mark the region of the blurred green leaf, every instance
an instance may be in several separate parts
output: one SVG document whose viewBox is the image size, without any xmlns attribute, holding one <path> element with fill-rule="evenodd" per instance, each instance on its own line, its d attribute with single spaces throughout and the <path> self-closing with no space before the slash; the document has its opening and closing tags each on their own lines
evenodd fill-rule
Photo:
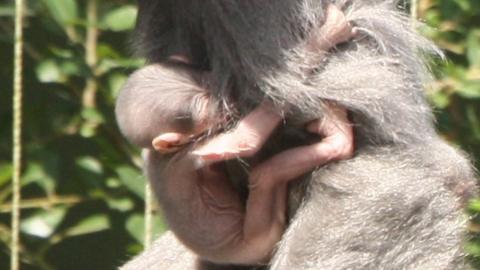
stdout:
<svg viewBox="0 0 480 270">
<path fill-rule="evenodd" d="M 436 108 L 444 109 L 445 108 L 450 104 L 450 97 L 446 94 L 440 91 L 435 92 L 437 93 L 432 94 L 429 96 L 430 100 Z"/>
<path fill-rule="evenodd" d="M 453 0 L 463 11 L 467 11 L 471 8 L 470 1 L 471 0 Z"/>
<path fill-rule="evenodd" d="M 83 137 L 87 138 L 91 138 L 96 135 L 97 126 L 98 125 L 94 124 L 88 122 L 86 122 L 82 124 L 80 131 L 80 135 Z"/>
<path fill-rule="evenodd" d="M 102 174 L 103 172 L 103 167 L 99 160 L 95 158 L 90 156 L 85 156 L 87 157 L 81 157 L 76 159 L 76 164 L 80 167 L 90 172 L 97 174 Z"/>
<path fill-rule="evenodd" d="M 469 61 L 469 63 L 473 66 L 480 67 L 480 30 L 478 29 L 470 32 L 469 32 L 467 40 L 467 57 Z"/>
<path fill-rule="evenodd" d="M 84 108 L 81 113 L 82 116 L 86 121 L 96 123 L 102 123 L 104 122 L 104 118 L 102 114 L 97 110 L 94 108 Z"/>
<path fill-rule="evenodd" d="M 74 0 L 43 0 L 47 7 L 50 13 L 59 25 L 71 24 L 77 19 L 78 15 L 78 11 L 77 2 Z"/>
<path fill-rule="evenodd" d="M 110 225 L 107 216 L 102 214 L 97 214 L 99 215 L 94 215 L 84 219 L 77 224 L 72 227 L 68 228 L 64 233 L 64 235 L 69 236 L 76 236 L 98 232 L 100 231 L 109 229 Z"/>
<path fill-rule="evenodd" d="M 101 42 L 103 43 L 98 44 L 97 49 L 98 56 L 101 57 L 102 60 L 107 59 L 119 59 L 123 57 L 113 46 L 113 44 L 109 44 L 105 43 Z"/>
<path fill-rule="evenodd" d="M 107 199 L 107 203 L 110 208 L 119 211 L 124 212 L 129 211 L 133 209 L 134 205 L 133 201 L 129 198 L 112 198 L 108 200 Z"/>
<path fill-rule="evenodd" d="M 131 5 L 126 5 L 113 10 L 107 13 L 103 19 L 101 24 L 107 29 L 118 32 L 121 31 L 131 30 L 134 28 L 137 12 L 136 6 Z"/>
<path fill-rule="evenodd" d="M 143 243 L 144 239 L 144 226 L 145 228 L 144 221 L 144 216 L 139 214 L 134 214 L 127 219 L 126 228 L 130 235 L 136 239 L 138 243 Z"/>
<path fill-rule="evenodd" d="M 56 58 L 66 58 L 71 59 L 74 55 L 74 51 L 70 48 L 63 48 L 55 46 L 49 46 L 49 49 Z"/>
<path fill-rule="evenodd" d="M 134 238 L 140 243 L 144 243 L 145 223 L 145 219 L 143 215 L 139 214 L 134 214 L 129 217 L 126 224 L 126 228 L 130 235 Z M 161 234 L 167 230 L 165 223 L 158 216 L 154 216 L 153 219 L 152 226 L 153 232 L 151 233 L 155 236 Z"/>
<path fill-rule="evenodd" d="M 12 177 L 13 169 L 13 167 L 11 163 L 2 163 L 4 164 L 0 164 L 0 187 L 2 187 L 5 183 L 9 182 Z"/>
<path fill-rule="evenodd" d="M 118 175 L 121 182 L 131 191 L 138 196 L 143 199 L 145 196 L 145 180 L 143 176 L 138 171 L 133 169 L 133 168 L 125 166 L 122 166 L 118 168 L 117 167 L 116 171 Z"/>
<path fill-rule="evenodd" d="M 55 187 L 55 179 L 50 175 L 46 171 L 45 165 L 38 162 L 30 162 L 23 176 L 22 181 L 23 184 L 26 185 L 30 183 L 37 183 L 47 194 L 52 193 Z"/>
<path fill-rule="evenodd" d="M 466 113 L 467 119 L 472 131 L 472 135 L 478 140 L 480 140 L 480 117 L 478 111 L 480 111 L 480 108 L 476 107 L 477 106 L 468 105 L 466 109 Z"/>
<path fill-rule="evenodd" d="M 465 78 L 466 74 L 466 68 L 459 66 L 458 67 L 455 63 L 448 61 L 447 61 L 443 67 L 443 68 L 450 79 L 462 80 Z"/>
<path fill-rule="evenodd" d="M 469 201 L 468 205 L 468 209 L 472 211 L 479 212 L 480 212 L 480 199 L 473 199 Z"/>
<path fill-rule="evenodd" d="M 77 76 L 81 74 L 81 67 L 76 63 L 72 61 L 65 61 L 61 63 L 60 68 L 62 73 L 69 76 Z"/>
<path fill-rule="evenodd" d="M 103 123 L 105 121 L 103 116 L 97 109 L 93 108 L 84 108 L 81 113 L 82 118 L 85 120 L 81 127 L 80 133 L 83 137 L 90 138 L 97 134 L 96 133 L 98 126 Z"/>
<path fill-rule="evenodd" d="M 100 61 L 98 68 L 99 73 L 103 74 L 117 68 L 122 68 L 120 69 L 129 68 L 138 68 L 142 66 L 145 62 L 144 60 L 140 59 L 115 59 L 105 58 Z"/>
<path fill-rule="evenodd" d="M 469 254 L 473 256 L 478 257 L 480 256 L 480 245 L 474 242 L 469 242 L 465 244 L 465 251 Z"/>
<path fill-rule="evenodd" d="M 114 99 L 118 96 L 118 94 L 121 88 L 125 83 L 127 79 L 127 77 L 125 74 L 119 73 L 113 73 L 108 79 L 109 86 L 110 92 L 110 96 L 113 100 Z"/>
<path fill-rule="evenodd" d="M 66 214 L 66 207 L 56 207 L 56 208 L 45 210 L 41 210 L 36 212 L 32 215 L 22 221 L 21 226 L 22 232 L 39 237 L 44 238 L 50 237 L 64 218 Z"/>
<path fill-rule="evenodd" d="M 457 88 L 457 93 L 461 96 L 465 98 L 480 98 L 480 82 L 465 82 L 463 86 L 458 89 Z"/>
<path fill-rule="evenodd" d="M 0 8 L 0 17 L 13 17 L 15 13 L 15 9 L 13 5 L 1 5 Z"/>
<path fill-rule="evenodd" d="M 65 81 L 66 80 L 62 77 L 60 69 L 58 65 L 55 61 L 49 59 L 41 62 L 37 65 L 36 70 L 37 77 L 40 82 L 47 83 L 60 83 Z"/>
<path fill-rule="evenodd" d="M 114 177 L 109 177 L 106 181 L 106 183 L 107 187 L 112 188 L 117 188 L 122 186 L 122 184 L 119 180 L 118 178 Z"/>
</svg>

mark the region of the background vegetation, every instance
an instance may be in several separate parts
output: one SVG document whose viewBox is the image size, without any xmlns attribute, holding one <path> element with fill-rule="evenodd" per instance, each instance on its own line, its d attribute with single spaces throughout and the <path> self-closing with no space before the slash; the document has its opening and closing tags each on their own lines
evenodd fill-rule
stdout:
<svg viewBox="0 0 480 270">
<path fill-rule="evenodd" d="M 135 0 L 28 0 L 25 33 L 25 43 L 24 152 L 22 179 L 22 210 L 21 235 L 22 269 L 113 269 L 142 249 L 144 221 L 144 179 L 141 174 L 139 152 L 124 141 L 116 127 L 113 112 L 114 101 L 120 87 L 130 72 L 143 64 L 143 60 L 134 58 L 129 50 L 129 35 L 136 17 Z M 437 63 L 434 68 L 437 81 L 429 87 L 428 94 L 437 114 L 438 128 L 446 138 L 470 154 L 478 167 L 480 162 L 480 2 L 476 0 L 419 0 L 418 14 L 431 28 L 424 28 L 425 34 L 433 38 L 446 53 L 449 61 Z M 8 269 L 10 236 L 11 187 L 12 167 L 11 161 L 12 91 L 13 20 L 14 8 L 12 0 L 0 2 L 0 237 L 0 269 Z M 466 248 L 474 259 L 480 256 L 480 240 L 475 238 Z M 475 217 L 480 210 L 480 200 L 470 203 L 469 212 Z M 154 221 L 157 235 L 165 228 L 157 217 Z M 472 224 L 471 231 L 480 232 L 480 226 Z"/>
</svg>

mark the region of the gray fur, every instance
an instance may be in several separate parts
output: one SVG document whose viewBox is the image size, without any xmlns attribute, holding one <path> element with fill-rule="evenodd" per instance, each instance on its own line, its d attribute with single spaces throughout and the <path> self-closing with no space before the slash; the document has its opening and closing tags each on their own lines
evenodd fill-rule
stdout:
<svg viewBox="0 0 480 270">
<path fill-rule="evenodd" d="M 173 233 L 169 231 L 165 233 L 153 243 L 152 247 L 119 268 L 119 270 L 186 270 L 190 269 L 205 270 L 222 270 L 226 269 L 231 270 L 252 270 L 252 267 L 238 266 L 219 266 L 209 263 L 198 261 L 195 254 L 189 250 L 178 241 Z M 262 270 L 265 268 L 256 267 L 255 270 Z"/>
<path fill-rule="evenodd" d="M 166 232 L 162 237 L 153 243 L 152 247 L 144 252 L 139 256 L 119 268 L 121 270 L 158 270 L 160 269 L 177 270 L 195 269 L 196 265 L 196 256 L 182 245 L 180 243 L 171 232 Z"/>
<path fill-rule="evenodd" d="M 413 22 L 405 15 L 397 10 L 397 2 L 392 0 L 338 0 L 334 1 L 302 0 L 227 1 L 209 0 L 198 1 L 166 0 L 162 1 L 140 1 L 139 45 L 145 55 L 152 61 L 161 61 L 173 53 L 187 49 L 191 58 L 211 69 L 217 82 L 212 93 L 222 104 L 227 102 L 233 94 L 228 86 L 239 94 L 236 105 L 239 109 L 249 107 L 266 97 L 276 102 L 281 110 L 288 103 L 291 109 L 287 114 L 287 122 L 305 122 L 314 118 L 326 117 L 321 107 L 324 100 L 334 100 L 352 112 L 352 121 L 356 128 L 356 155 L 350 160 L 333 163 L 318 169 L 307 180 L 307 191 L 284 236 L 271 263 L 271 270 L 296 269 L 463 269 L 467 268 L 462 247 L 465 237 L 467 219 L 462 210 L 462 204 L 475 192 L 475 175 L 468 160 L 457 150 L 451 147 L 436 134 L 431 111 L 424 97 L 423 84 L 430 76 L 422 55 L 426 53 L 440 54 L 433 44 L 413 31 Z M 341 7 L 360 31 L 360 37 L 329 54 L 324 64 L 313 78 L 306 79 L 302 72 L 305 54 L 300 49 L 304 38 L 323 18 L 323 8 L 328 1 Z M 205 63 L 194 50 L 192 45 L 204 42 L 209 61 Z M 197 31 L 206 39 L 198 42 L 190 33 Z"/>
</svg>

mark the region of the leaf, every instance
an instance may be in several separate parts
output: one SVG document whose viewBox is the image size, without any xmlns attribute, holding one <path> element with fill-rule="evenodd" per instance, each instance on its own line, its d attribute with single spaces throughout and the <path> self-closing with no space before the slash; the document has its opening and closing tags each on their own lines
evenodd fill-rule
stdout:
<svg viewBox="0 0 480 270">
<path fill-rule="evenodd" d="M 55 61 L 49 59 L 41 62 L 37 65 L 36 70 L 36 74 L 39 81 L 43 83 L 60 83 L 65 81 L 65 80 L 62 76 L 61 71 L 58 65 Z"/>
<path fill-rule="evenodd" d="M 96 135 L 96 132 L 98 125 L 87 122 L 83 123 L 80 129 L 80 135 L 85 138 L 91 138 Z"/>
<path fill-rule="evenodd" d="M 108 229 L 110 228 L 109 220 L 108 219 L 106 215 L 102 214 L 97 214 L 99 215 L 94 215 L 87 218 L 81 221 L 77 224 L 70 228 L 66 230 L 64 234 L 67 236 L 76 236 L 80 235 L 93 233 Z"/>
<path fill-rule="evenodd" d="M 101 25 L 105 28 L 109 30 L 117 32 L 130 30 L 134 28 L 136 18 L 137 14 L 137 10 L 135 6 L 131 5 L 125 5 L 125 6 L 115 9 L 106 14 L 102 20 Z"/>
<path fill-rule="evenodd" d="M 111 209 L 114 209 L 121 212 L 124 212 L 132 210 L 134 206 L 134 201 L 133 203 L 132 199 L 125 197 L 126 198 L 115 199 L 117 198 L 112 198 L 106 201 L 108 205 Z"/>
<path fill-rule="evenodd" d="M 90 172 L 97 174 L 103 174 L 103 167 L 100 161 L 97 161 L 99 160 L 95 158 L 90 156 L 84 156 L 86 157 L 81 157 L 76 159 L 76 164 L 80 167 Z"/>
<path fill-rule="evenodd" d="M 480 245 L 478 243 L 474 242 L 469 242 L 465 244 L 465 250 L 467 253 L 476 257 L 479 257 L 480 255 Z"/>
<path fill-rule="evenodd" d="M 54 178 L 46 171 L 46 165 L 38 162 L 30 162 L 27 168 L 25 173 L 22 178 L 22 184 L 36 183 L 43 188 L 46 193 L 52 193 L 55 188 L 55 184 L 56 182 Z M 43 162 L 48 162 L 52 156 L 45 155 L 45 161 Z"/>
<path fill-rule="evenodd" d="M 84 119 L 88 122 L 95 123 L 104 123 L 105 120 L 104 119 L 103 115 L 97 110 L 93 108 L 86 108 L 82 110 L 81 114 L 83 119 Z"/>
<path fill-rule="evenodd" d="M 12 5 L 3 5 L 1 6 L 0 7 L 0 17 L 13 17 L 15 13 L 15 7 Z"/>
<path fill-rule="evenodd" d="M 62 73 L 66 76 L 73 76 L 77 75 L 78 76 L 81 72 L 81 68 L 78 63 L 77 63 L 73 61 L 63 61 L 60 66 L 61 68 Z"/>
<path fill-rule="evenodd" d="M 464 80 L 464 79 L 466 75 L 467 71 L 464 67 L 456 65 L 455 63 L 451 62 L 447 62 L 443 68 L 444 68 L 446 73 L 447 73 L 449 81 L 450 80 L 454 80 L 452 81 L 460 80 Z"/>
<path fill-rule="evenodd" d="M 31 216 L 23 220 L 21 224 L 21 230 L 25 233 L 39 237 L 44 238 L 50 237 L 57 228 L 65 216 L 66 212 L 66 207 L 57 207 L 53 209 L 43 210 L 38 211 Z"/>
<path fill-rule="evenodd" d="M 472 81 L 468 81 L 464 83 L 465 84 L 455 91 L 461 96 L 465 98 L 472 99 L 476 98 L 480 98 L 480 82 Z"/>
<path fill-rule="evenodd" d="M 130 235 L 134 238 L 140 243 L 144 243 L 145 224 L 145 220 L 144 215 L 136 214 L 132 214 L 128 219 L 126 224 L 126 228 Z M 152 233 L 154 236 L 159 235 L 167 230 L 167 228 L 165 224 L 161 218 L 154 215 L 152 223 Z"/>
<path fill-rule="evenodd" d="M 49 11 L 55 20 L 60 26 L 64 26 L 66 24 L 73 24 L 73 22 L 77 20 L 78 12 L 77 1 L 73 0 L 43 0 Z"/>
<path fill-rule="evenodd" d="M 109 44 L 105 43 L 101 42 L 103 43 L 99 43 L 97 47 L 97 53 L 99 58 L 103 59 L 110 58 L 117 59 L 122 58 L 122 56 L 120 52 L 115 47 L 114 49 L 113 44 Z"/>
<path fill-rule="evenodd" d="M 120 68 L 123 70 L 126 68 L 133 68 L 135 69 L 140 67 L 144 65 L 145 61 L 142 59 L 130 58 L 132 59 L 121 59 L 103 58 L 100 62 L 98 66 L 98 71 L 101 75 L 111 70 L 116 68 Z"/>
<path fill-rule="evenodd" d="M 477 110 L 477 106 L 475 106 L 471 104 L 468 104 L 466 108 L 466 114 L 469 125 L 471 129 L 471 134 L 476 138 L 474 139 L 480 140 L 480 118 L 478 115 Z"/>
<path fill-rule="evenodd" d="M 118 96 L 118 94 L 121 88 L 125 83 L 128 77 L 123 74 L 119 73 L 115 73 L 108 77 L 108 82 L 110 90 L 110 96 L 113 100 L 114 99 Z"/>
<path fill-rule="evenodd" d="M 0 187 L 4 185 L 6 183 L 12 178 L 13 172 L 13 167 L 11 163 L 3 163 L 1 164 L 0 165 Z"/>
<path fill-rule="evenodd" d="M 480 199 L 474 199 L 470 200 L 468 204 L 468 208 L 470 211 L 479 212 L 480 212 Z"/>
<path fill-rule="evenodd" d="M 463 11 L 469 11 L 467 10 L 471 9 L 470 0 L 454 0 L 455 4 L 456 2 L 457 4 L 462 10 Z"/>
<path fill-rule="evenodd" d="M 49 51 L 57 58 L 64 58 L 71 59 L 75 55 L 73 50 L 70 48 L 63 48 L 55 46 L 50 45 L 49 47 Z"/>
<path fill-rule="evenodd" d="M 90 138 L 96 135 L 97 129 L 99 125 L 105 122 L 104 116 L 97 110 L 94 108 L 84 108 L 81 113 L 82 118 L 85 120 L 82 124 L 80 131 L 81 135 L 86 138 Z"/>
<path fill-rule="evenodd" d="M 113 189 L 117 188 L 121 186 L 121 184 L 118 178 L 112 177 L 110 177 L 105 180 L 106 186 Z"/>
<path fill-rule="evenodd" d="M 480 67 L 480 30 L 476 29 L 478 30 L 471 31 L 468 35 L 467 42 L 467 56 L 468 60 L 471 65 L 476 67 Z"/>
<path fill-rule="evenodd" d="M 116 169 L 116 171 L 120 180 L 125 186 L 128 189 L 138 196 L 143 199 L 145 196 L 145 182 L 144 178 L 141 173 L 134 169 L 130 167 L 124 166 L 122 166 Z"/>
<path fill-rule="evenodd" d="M 142 243 L 144 242 L 144 226 L 145 228 L 144 221 L 144 216 L 139 214 L 135 214 L 131 216 L 130 216 L 127 221 L 126 226 L 127 231 L 129 232 L 131 236 L 137 240 L 137 242 Z"/>
<path fill-rule="evenodd" d="M 436 91 L 428 96 L 430 101 L 431 101 L 436 108 L 443 109 L 447 107 L 450 103 L 450 96 L 445 93 L 446 92 L 440 91 Z"/>
</svg>

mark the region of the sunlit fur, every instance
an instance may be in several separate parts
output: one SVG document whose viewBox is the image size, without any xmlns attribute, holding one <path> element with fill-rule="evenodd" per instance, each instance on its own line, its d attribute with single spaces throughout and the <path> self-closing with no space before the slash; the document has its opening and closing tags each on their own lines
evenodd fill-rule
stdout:
<svg viewBox="0 0 480 270">
<path fill-rule="evenodd" d="M 279 110 L 286 108 L 287 122 L 303 122 L 324 116 L 322 102 L 331 99 L 351 111 L 356 131 L 356 153 L 353 159 L 330 164 L 318 169 L 308 179 L 307 192 L 282 239 L 269 269 L 288 269 L 466 269 L 463 250 L 467 220 L 462 209 L 463 204 L 475 191 L 475 177 L 469 161 L 457 150 L 443 141 L 435 131 L 431 110 L 425 99 L 423 85 L 430 75 L 422 55 L 441 55 L 434 45 L 414 31 L 415 25 L 397 6 L 397 2 L 390 0 L 321 1 L 309 0 L 267 0 L 259 1 L 241 0 L 173 0 L 151 1 L 140 1 L 140 14 L 136 37 L 140 52 L 153 62 L 165 60 L 172 53 L 187 52 L 188 56 L 212 71 L 217 84 L 211 91 L 220 104 L 228 104 L 233 95 L 238 108 L 250 107 L 265 97 L 275 101 Z M 358 36 L 352 41 L 329 53 L 317 72 L 309 77 L 304 76 L 306 54 L 300 48 L 312 29 L 323 22 L 323 7 L 328 1 L 342 8 L 348 18 L 359 30 Z M 198 31 L 205 39 L 197 41 L 190 33 Z M 208 61 L 201 58 L 202 52 L 208 54 Z"/>
</svg>

